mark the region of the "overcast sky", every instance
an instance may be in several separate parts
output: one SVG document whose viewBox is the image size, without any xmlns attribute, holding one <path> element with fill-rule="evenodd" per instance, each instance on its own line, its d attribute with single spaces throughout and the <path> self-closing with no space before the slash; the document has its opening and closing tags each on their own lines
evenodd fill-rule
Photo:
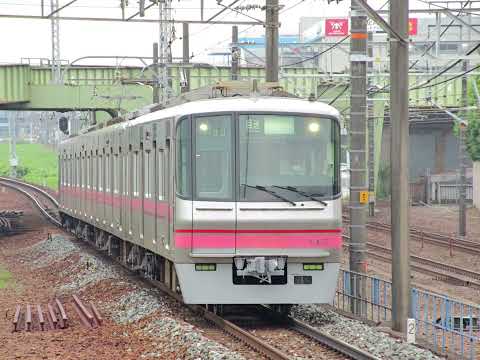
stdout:
<svg viewBox="0 0 480 360">
<path fill-rule="evenodd" d="M 138 56 L 150 56 L 153 42 L 158 41 L 158 24 L 92 22 L 79 21 L 62 21 L 60 25 L 61 39 L 61 57 L 70 61 L 83 56 L 95 55 Z M 51 29 L 49 20 L 24 20 L 0 18 L 0 63 L 18 63 L 22 57 L 51 58 Z M 281 25 L 280 34 L 297 34 L 299 19 L 303 16 L 348 16 L 350 1 L 346 0 L 328 5 L 326 0 L 306 0 L 295 6 L 300 0 L 279 0 L 286 10 L 280 17 Z M 231 26 L 203 24 L 190 26 L 190 48 L 195 56 L 193 60 L 200 62 L 208 61 L 207 53 L 227 49 L 230 40 Z M 86 16 L 90 17 L 105 16 L 120 16 L 119 0 L 78 0 L 72 6 L 62 11 L 62 16 Z M 40 0 L 0 0 L 0 14 L 40 14 Z M 200 19 L 199 5 L 201 0 L 173 0 L 174 10 L 173 15 L 174 19 Z M 265 30 L 260 26 L 250 27 L 240 26 L 241 36 L 262 36 Z M 217 0 L 205 0 L 205 19 L 222 9 L 216 5 Z M 250 20 L 227 10 L 215 20 Z M 241 0 L 235 5 L 264 4 L 264 0 Z M 181 40 L 177 40 L 173 47 L 173 56 L 181 56 Z M 411 0 L 411 8 L 427 8 L 425 1 Z M 136 10 L 138 0 L 129 0 L 128 14 L 133 14 Z M 153 7 L 146 12 L 150 18 L 158 18 L 158 7 Z M 369 4 L 375 8 L 381 7 L 387 0 L 370 0 Z M 265 12 L 256 10 L 247 12 L 252 16 L 263 19 Z M 178 23 L 175 27 L 178 38 L 182 36 L 182 26 Z M 60 5 L 66 4 L 68 0 L 60 0 Z M 233 0 L 223 0 L 228 5 Z M 93 63 L 103 63 L 96 59 Z"/>
</svg>

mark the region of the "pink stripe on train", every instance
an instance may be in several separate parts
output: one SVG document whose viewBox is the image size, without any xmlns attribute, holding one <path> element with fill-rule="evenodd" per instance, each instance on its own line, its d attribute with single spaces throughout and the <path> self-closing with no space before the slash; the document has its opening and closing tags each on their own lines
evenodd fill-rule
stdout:
<svg viewBox="0 0 480 360">
<path fill-rule="evenodd" d="M 321 233 L 303 233 L 301 229 L 296 233 L 290 232 L 282 234 L 275 231 L 275 233 L 266 235 L 265 233 L 251 234 L 246 235 L 241 233 L 210 233 L 210 234 L 191 232 L 192 233 L 182 232 L 177 230 L 175 237 L 175 244 L 177 248 L 215 248 L 219 249 L 224 248 L 247 248 L 251 249 L 260 248 L 271 248 L 304 249 L 308 248 L 313 249 L 341 249 L 342 245 L 342 235 L 336 230 L 331 230 L 331 234 Z"/>
</svg>

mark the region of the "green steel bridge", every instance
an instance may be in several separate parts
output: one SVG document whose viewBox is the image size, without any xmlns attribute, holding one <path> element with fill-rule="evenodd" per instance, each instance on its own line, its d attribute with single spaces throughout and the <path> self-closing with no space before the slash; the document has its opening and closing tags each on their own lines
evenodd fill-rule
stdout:
<svg viewBox="0 0 480 360">
<path fill-rule="evenodd" d="M 63 111 L 82 110 L 105 111 L 111 114 L 124 113 L 152 103 L 152 73 L 139 67 L 85 66 L 66 66 L 63 71 L 63 84 L 52 83 L 52 74 L 49 66 L 14 65 L 0 65 L 0 109 L 21 110 L 42 110 Z M 334 101 L 333 105 L 341 110 L 348 106 L 350 93 L 348 87 L 348 74 L 332 74 L 318 73 L 316 69 L 298 68 L 284 68 L 280 75 L 280 82 L 284 89 L 303 97 L 315 96 L 318 100 L 327 102 Z M 440 85 L 411 91 L 411 107 L 431 107 L 427 98 L 432 97 L 436 103 L 446 107 L 453 107 L 461 105 L 461 77 Z M 193 89 L 212 84 L 217 81 L 230 79 L 230 69 L 226 67 L 203 66 L 190 68 L 190 88 Z M 265 74 L 264 69 L 251 67 L 240 69 L 240 79 L 264 79 Z M 178 94 L 180 90 L 180 68 L 172 67 L 171 72 L 173 91 Z M 388 84 L 388 74 L 376 74 L 372 82 L 381 88 Z M 421 84 L 431 75 L 410 75 L 410 85 Z M 376 101 L 387 101 L 389 93 L 378 93 Z M 450 75 L 437 78 L 435 82 L 441 82 Z"/>
<path fill-rule="evenodd" d="M 153 72 L 137 67 L 90 66 L 65 66 L 62 73 L 62 84 L 54 84 L 50 67 L 20 64 L 0 65 L 0 110 L 43 111 L 85 111 L 104 112 L 96 118 L 100 120 L 108 118 L 105 113 L 112 117 L 137 109 L 152 103 L 153 91 L 152 82 Z M 302 97 L 313 97 L 317 100 L 330 103 L 341 111 L 343 115 L 348 116 L 350 99 L 349 82 L 349 74 L 331 74 L 319 73 L 316 69 L 300 68 L 283 68 L 280 75 L 280 83 L 286 91 Z M 440 106 L 453 108 L 462 106 L 462 77 L 454 79 L 452 74 L 441 76 L 425 86 L 426 82 L 433 75 L 427 74 L 411 74 L 410 79 L 410 86 L 417 89 L 410 91 L 410 105 L 412 109 L 432 109 L 431 99 Z M 388 108 L 388 91 L 389 73 L 374 75 L 372 80 L 373 88 L 373 112 L 375 131 L 375 174 L 378 174 L 378 166 L 380 162 L 382 135 L 386 107 Z M 194 89 L 213 84 L 218 81 L 230 79 L 230 68 L 201 65 L 190 68 L 190 88 Z M 265 69 L 254 67 L 240 68 L 239 80 L 255 79 L 262 81 L 265 77 Z M 174 94 L 180 94 L 181 67 L 172 67 L 170 71 Z M 474 92 L 470 83 L 468 89 L 470 104 L 475 103 Z M 477 81 L 478 75 L 468 77 L 470 82 Z"/>
</svg>

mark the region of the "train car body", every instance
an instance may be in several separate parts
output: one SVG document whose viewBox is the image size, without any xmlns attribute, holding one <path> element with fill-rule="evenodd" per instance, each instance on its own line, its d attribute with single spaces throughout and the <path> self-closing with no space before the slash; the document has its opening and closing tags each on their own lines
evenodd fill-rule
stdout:
<svg viewBox="0 0 480 360">
<path fill-rule="evenodd" d="M 333 301 L 339 269 L 342 242 L 341 223 L 340 155 L 339 114 L 334 108 L 321 103 L 289 98 L 252 96 L 194 101 L 153 112 L 143 116 L 68 139 L 60 146 L 60 208 L 65 226 L 131 266 L 164 283 L 173 290 L 181 293 L 186 303 L 205 304 L 276 304 L 329 303 Z"/>
</svg>

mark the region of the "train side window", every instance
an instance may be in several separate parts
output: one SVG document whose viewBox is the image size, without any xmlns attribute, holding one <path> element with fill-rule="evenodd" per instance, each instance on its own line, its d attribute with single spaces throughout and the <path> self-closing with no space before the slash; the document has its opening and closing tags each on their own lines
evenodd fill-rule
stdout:
<svg viewBox="0 0 480 360">
<path fill-rule="evenodd" d="M 105 159 L 106 163 L 105 172 L 105 191 L 108 192 L 110 191 L 110 168 L 111 156 L 108 154 L 107 154 Z"/>
<path fill-rule="evenodd" d="M 90 156 L 87 156 L 86 159 L 86 188 L 89 189 L 90 189 Z"/>
<path fill-rule="evenodd" d="M 70 187 L 72 183 L 72 160 L 70 154 L 69 154 L 67 158 L 67 186 L 69 186 Z"/>
<path fill-rule="evenodd" d="M 176 178 L 176 185 L 177 193 L 181 196 L 187 198 L 191 198 L 191 126 L 191 122 L 188 118 L 180 121 L 179 125 L 177 127 L 176 154 L 177 169 Z"/>
<path fill-rule="evenodd" d="M 77 177 L 76 175 L 77 181 L 77 187 L 80 188 L 81 186 L 81 156 L 82 155 L 78 154 L 77 159 Z"/>
<path fill-rule="evenodd" d="M 150 173 L 151 169 L 150 162 L 151 152 L 147 150 L 144 154 L 144 164 L 143 164 L 145 176 L 144 174 L 144 198 L 150 198 L 151 196 L 151 184 Z"/>
<path fill-rule="evenodd" d="M 118 166 L 119 168 L 118 159 L 118 155 L 114 155 L 113 158 L 113 190 L 114 194 L 118 194 L 119 186 L 119 179 L 120 177 L 118 173 Z"/>
<path fill-rule="evenodd" d="M 128 197 L 131 191 L 131 179 L 132 175 L 131 166 L 131 155 L 132 157 L 131 148 L 127 154 L 126 152 L 125 159 L 126 166 L 125 169 L 125 181 L 126 179 L 125 194 Z"/>
<path fill-rule="evenodd" d="M 158 178 L 157 176 L 158 182 L 158 200 L 162 201 L 165 199 L 164 178 L 166 175 L 164 167 L 164 150 L 160 149 L 158 153 L 158 165 L 157 163 L 158 169 Z"/>
<path fill-rule="evenodd" d="M 99 157 L 99 164 L 98 181 L 98 189 L 99 191 L 103 191 L 103 168 L 104 170 L 103 161 L 103 157 L 101 154 Z"/>
<path fill-rule="evenodd" d="M 99 166 L 99 163 L 98 150 L 95 155 L 95 191 L 98 191 L 99 183 L 100 185 L 100 179 L 99 181 L 100 174 L 98 170 Z"/>
<path fill-rule="evenodd" d="M 139 178 L 140 174 L 139 172 L 138 151 L 135 151 L 133 157 L 133 196 L 138 198 L 139 194 Z"/>
<path fill-rule="evenodd" d="M 90 177 L 89 181 L 90 187 L 93 191 L 94 185 L 94 181 L 93 183 L 94 175 L 94 155 L 93 151 L 91 151 L 90 156 L 90 161 L 89 165 L 90 171 Z"/>
<path fill-rule="evenodd" d="M 78 161 L 79 165 L 79 187 L 82 188 L 83 188 L 84 184 L 83 182 L 84 180 L 84 159 L 81 153 L 80 152 Z"/>
</svg>

